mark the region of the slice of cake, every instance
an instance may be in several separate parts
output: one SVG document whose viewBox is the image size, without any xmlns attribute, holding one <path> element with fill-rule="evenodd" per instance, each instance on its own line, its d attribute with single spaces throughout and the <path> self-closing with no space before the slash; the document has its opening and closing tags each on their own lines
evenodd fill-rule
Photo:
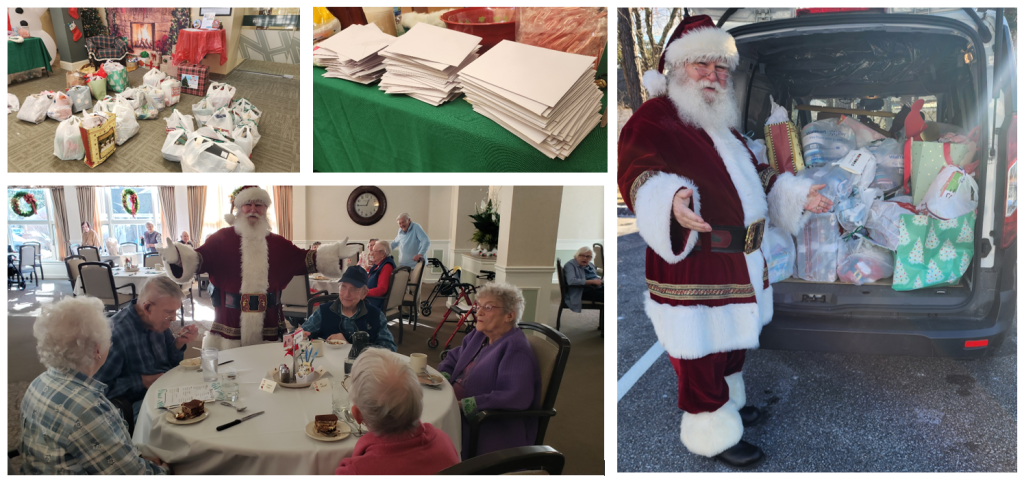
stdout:
<svg viewBox="0 0 1024 480">
<path fill-rule="evenodd" d="M 332 436 L 336 434 L 336 432 L 338 417 L 333 414 L 327 415 L 315 415 L 315 430 L 319 433 Z"/>
<path fill-rule="evenodd" d="M 181 404 L 181 411 L 176 416 L 177 419 L 184 420 L 198 417 L 204 413 L 204 402 L 197 399 Z"/>
</svg>

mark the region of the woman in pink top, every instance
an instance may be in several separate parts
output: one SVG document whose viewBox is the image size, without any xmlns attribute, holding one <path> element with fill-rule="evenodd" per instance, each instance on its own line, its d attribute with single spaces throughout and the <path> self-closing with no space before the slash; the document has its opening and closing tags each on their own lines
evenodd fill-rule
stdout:
<svg viewBox="0 0 1024 480">
<path fill-rule="evenodd" d="M 451 440 L 447 434 L 428 423 L 421 423 L 422 405 L 422 388 L 404 357 L 386 350 L 371 348 L 361 354 L 352 367 L 352 382 L 350 390 L 353 417 L 370 430 L 357 441 L 352 457 L 343 459 L 335 473 L 341 475 L 417 475 L 434 474 L 459 462 L 459 457 Z"/>
</svg>

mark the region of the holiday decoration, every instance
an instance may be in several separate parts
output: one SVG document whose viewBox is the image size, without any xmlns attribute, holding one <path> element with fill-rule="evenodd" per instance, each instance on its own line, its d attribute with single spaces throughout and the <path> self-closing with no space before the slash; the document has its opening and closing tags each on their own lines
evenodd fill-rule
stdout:
<svg viewBox="0 0 1024 480">
<path fill-rule="evenodd" d="M 910 251 L 908 259 L 911 264 L 923 264 L 923 246 L 922 242 L 920 238 L 918 238 L 912 250 Z"/>
<path fill-rule="evenodd" d="M 925 247 L 929 249 L 935 249 L 939 244 L 938 238 L 935 232 L 934 225 L 929 230 L 926 240 Z"/>
<path fill-rule="evenodd" d="M 108 29 L 101 19 L 98 8 L 82 8 L 80 11 L 80 15 L 82 23 L 82 28 L 85 38 L 102 35 L 108 35 Z"/>
<path fill-rule="evenodd" d="M 906 245 L 910 243 L 910 239 L 909 234 L 907 230 L 906 223 L 902 217 L 900 221 L 899 234 L 899 240 L 898 245 Z"/>
<path fill-rule="evenodd" d="M 189 28 L 191 19 L 191 8 L 174 8 L 172 12 L 172 20 L 170 30 L 168 36 L 169 51 L 173 49 L 177 42 L 179 33 L 180 30 Z M 172 53 L 168 51 L 167 54 Z"/>
<path fill-rule="evenodd" d="M 952 228 L 956 228 L 958 224 L 958 220 L 955 218 L 952 219 L 940 221 L 938 226 L 940 230 L 947 230 Z"/>
<path fill-rule="evenodd" d="M 929 261 L 928 266 L 927 272 L 926 281 L 931 284 L 942 282 L 944 280 L 945 276 L 934 259 Z"/>
<path fill-rule="evenodd" d="M 68 25 L 70 30 L 72 33 L 73 41 L 77 42 L 81 39 L 83 35 L 82 31 L 78 28 L 76 24 L 72 22 Z"/>
<path fill-rule="evenodd" d="M 121 199 L 124 210 L 129 213 L 133 218 L 136 216 L 138 209 L 138 198 L 136 192 L 129 188 L 127 188 L 122 191 Z"/>
<path fill-rule="evenodd" d="M 14 213 L 20 217 L 26 218 L 35 215 L 37 212 L 37 204 L 34 195 L 25 191 L 19 191 L 14 194 L 10 201 L 11 208 Z M 23 211 L 20 203 L 22 199 L 24 199 L 31 211 Z"/>
<path fill-rule="evenodd" d="M 927 225 L 929 217 L 925 215 L 915 215 L 913 221 L 914 225 L 923 226 Z"/>
<path fill-rule="evenodd" d="M 953 245 L 948 238 L 943 244 L 939 252 L 939 259 L 945 261 L 952 260 L 956 258 L 956 254 L 955 249 Z"/>
<path fill-rule="evenodd" d="M 974 237 L 973 230 L 968 222 L 965 221 L 962 228 L 959 233 L 955 241 L 958 243 L 973 243 Z"/>
<path fill-rule="evenodd" d="M 913 286 L 914 289 L 918 289 L 923 288 L 923 285 L 919 276 L 915 278 L 915 280 Z"/>
<path fill-rule="evenodd" d="M 489 250 L 497 250 L 500 216 L 496 209 L 496 204 L 491 200 L 487 200 L 485 205 L 482 200 L 481 205 L 477 210 L 477 213 L 469 216 L 473 219 L 473 223 L 477 230 L 473 235 L 471 240 Z"/>
<path fill-rule="evenodd" d="M 899 285 L 903 285 L 909 283 L 909 278 L 902 264 L 901 260 L 897 259 L 893 278 L 893 283 Z"/>
<path fill-rule="evenodd" d="M 69 8 L 69 15 L 74 19 L 79 19 L 79 13 L 77 8 Z"/>
</svg>

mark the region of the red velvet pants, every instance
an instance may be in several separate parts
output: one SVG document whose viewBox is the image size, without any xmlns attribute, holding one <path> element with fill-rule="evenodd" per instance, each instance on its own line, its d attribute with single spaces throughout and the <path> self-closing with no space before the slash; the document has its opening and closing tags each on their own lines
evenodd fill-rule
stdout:
<svg viewBox="0 0 1024 480">
<path fill-rule="evenodd" d="M 692 360 L 686 360 L 670 357 L 671 362 L 677 374 L 678 380 L 678 405 L 680 409 L 692 414 L 716 411 L 729 401 L 729 389 L 725 377 L 741 371 L 745 358 L 745 350 L 735 350 L 727 352 L 711 354 L 701 358 Z"/>
</svg>

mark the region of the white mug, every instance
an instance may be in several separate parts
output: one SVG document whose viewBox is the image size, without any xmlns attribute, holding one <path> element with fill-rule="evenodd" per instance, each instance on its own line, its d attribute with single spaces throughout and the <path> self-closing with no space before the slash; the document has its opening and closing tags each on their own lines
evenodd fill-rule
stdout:
<svg viewBox="0 0 1024 480">
<path fill-rule="evenodd" d="M 317 357 L 323 357 L 323 351 L 324 341 L 320 339 L 316 339 L 312 340 L 312 349 L 317 352 Z"/>
<path fill-rule="evenodd" d="M 410 366 L 415 373 L 420 373 L 426 371 L 427 361 L 427 355 L 422 353 L 414 353 L 410 355 Z"/>
</svg>

